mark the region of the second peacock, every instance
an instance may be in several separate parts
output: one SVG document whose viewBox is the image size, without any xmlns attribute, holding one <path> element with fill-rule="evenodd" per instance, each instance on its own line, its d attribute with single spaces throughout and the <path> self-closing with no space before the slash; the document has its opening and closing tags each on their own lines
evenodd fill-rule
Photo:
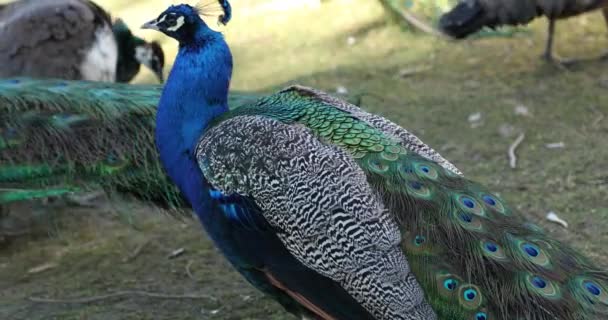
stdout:
<svg viewBox="0 0 608 320">
<path fill-rule="evenodd" d="M 180 42 L 178 54 L 160 99 L 155 136 L 163 167 L 194 209 L 206 230 L 233 266 L 254 286 L 273 297 L 289 311 L 304 318 L 337 319 L 533 319 L 596 319 L 607 316 L 608 308 L 608 273 L 566 245 L 551 238 L 536 226 L 525 221 L 514 208 L 484 187 L 463 177 L 455 167 L 409 132 L 388 120 L 315 90 L 297 85 L 230 112 L 227 100 L 233 65 L 230 49 L 221 34 L 209 28 L 199 16 L 202 12 L 188 5 L 175 5 L 142 27 L 158 30 Z M 225 24 L 230 20 L 231 10 L 227 0 L 219 0 L 224 12 L 219 21 Z"/>
<path fill-rule="evenodd" d="M 148 68 L 163 82 L 164 53 L 158 42 L 147 42 L 133 34 L 122 20 L 118 19 L 113 23 L 109 13 L 90 0 L 19 0 L 0 6 L 0 77 L 28 76 L 38 78 L 57 78 L 71 80 L 83 80 L 113 82 L 129 82 L 138 74 L 141 63 Z"/>
<path fill-rule="evenodd" d="M 555 24 L 556 20 L 574 16 L 595 10 L 602 9 L 605 23 L 608 27 L 608 0 L 555 0 L 551 1 L 535 0 L 466 0 L 459 3 L 450 11 L 441 16 L 439 24 L 441 29 L 447 34 L 456 38 L 463 38 L 485 27 L 493 28 L 498 26 L 527 24 L 538 16 L 546 16 L 549 20 L 546 44 L 542 58 L 551 62 L 567 63 L 574 62 L 576 60 L 564 60 L 557 58 L 553 51 Z M 608 53 L 601 57 L 608 58 Z"/>
</svg>

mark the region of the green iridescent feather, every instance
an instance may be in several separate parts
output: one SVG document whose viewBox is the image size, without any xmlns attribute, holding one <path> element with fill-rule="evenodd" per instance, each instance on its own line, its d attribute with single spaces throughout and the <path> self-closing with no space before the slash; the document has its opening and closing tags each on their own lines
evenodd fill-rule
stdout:
<svg viewBox="0 0 608 320">
<path fill-rule="evenodd" d="M 156 85 L 133 85 L 61 80 L 36 80 L 23 78 L 0 80 L 0 205 L 15 201 L 29 200 L 100 188 L 134 195 L 144 200 L 153 201 L 165 207 L 181 207 L 184 203 L 178 191 L 168 179 L 161 168 L 154 142 L 155 114 L 162 87 Z M 256 99 L 255 94 L 231 93 L 230 103 L 236 106 Z"/>
</svg>

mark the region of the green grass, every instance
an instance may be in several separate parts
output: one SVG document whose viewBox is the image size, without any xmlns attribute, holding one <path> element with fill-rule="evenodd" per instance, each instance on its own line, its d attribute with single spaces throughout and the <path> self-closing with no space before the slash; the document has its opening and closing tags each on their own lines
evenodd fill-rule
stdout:
<svg viewBox="0 0 608 320">
<path fill-rule="evenodd" d="M 324 2 L 320 8 L 270 12 L 259 9 L 260 1 L 234 1 L 234 20 L 224 30 L 235 57 L 235 72 L 232 87 L 238 90 L 271 91 L 294 82 L 334 92 L 339 85 L 347 88 L 350 94 L 362 94 L 362 107 L 387 117 L 413 132 L 456 164 L 468 177 L 486 184 L 555 237 L 569 243 L 604 266 L 608 265 L 608 176 L 608 63 L 588 62 L 568 72 L 545 64 L 539 59 L 544 43 L 546 22 L 538 19 L 531 27 L 532 32 L 514 37 L 455 42 L 404 32 L 399 26 L 386 23 L 381 5 L 369 0 L 336 0 Z M 126 203 L 119 206 L 136 226 L 129 226 L 113 208 L 78 210 L 57 209 L 52 225 L 53 235 L 22 238 L 3 249 L 0 254 L 0 319 L 290 319 L 274 302 L 262 297 L 230 269 L 201 231 L 197 223 L 183 224 L 136 203 Z M 593 57 L 608 48 L 605 26 L 598 12 L 558 23 L 556 50 L 564 56 Z M 206 293 L 217 297 L 219 301 L 158 299 L 141 297 L 126 297 L 89 304 L 35 303 L 25 299 L 30 296 L 62 298 L 100 295 L 109 291 L 133 289 L 170 293 Z M 123 1 L 98 1 L 134 28 L 155 17 L 167 6 L 163 1 L 131 1 L 125 8 Z M 525 132 L 526 138 L 517 150 L 518 168 L 512 169 L 508 166 L 507 149 L 519 132 Z M 150 39 L 160 39 L 171 57 L 175 53 L 175 42 L 155 33 L 137 30 L 138 34 Z M 570 224 L 566 230 L 543 219 L 547 211 L 554 211 Z M 26 270 L 52 261 L 57 267 L 31 275 Z M 466 118 L 477 111 L 483 116 L 480 125 L 473 129 Z M 122 261 L 144 241 L 150 242 L 135 259 Z M 427 70 L 404 77 L 399 76 L 400 69 L 414 69 L 422 66 Z M 166 259 L 170 251 L 184 247 L 187 254 L 175 259 Z M 515 115 L 514 108 L 521 105 L 528 108 L 530 116 Z M 545 143 L 565 142 L 564 149 L 546 149 Z M 504 136 L 498 132 L 501 127 L 514 127 L 512 135 Z M 154 81 L 151 74 L 143 72 L 137 82 Z M 348 36 L 356 36 L 355 45 L 347 45 Z M 185 273 L 189 263 L 194 280 Z"/>
</svg>

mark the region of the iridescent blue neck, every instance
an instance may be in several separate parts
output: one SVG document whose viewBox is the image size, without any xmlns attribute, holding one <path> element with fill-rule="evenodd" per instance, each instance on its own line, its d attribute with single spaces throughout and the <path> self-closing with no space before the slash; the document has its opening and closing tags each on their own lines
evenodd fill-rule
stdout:
<svg viewBox="0 0 608 320">
<path fill-rule="evenodd" d="M 198 180 L 192 175 L 200 176 L 193 153 L 196 143 L 208 125 L 214 118 L 228 110 L 227 98 L 232 69 L 232 57 L 230 51 L 221 34 L 211 30 L 202 25 L 196 33 L 194 38 L 186 43 L 180 43 L 180 48 L 173 67 L 162 93 L 157 114 L 156 143 L 160 153 L 161 162 L 168 174 L 190 201 L 194 202 L 201 187 L 194 180 Z"/>
</svg>

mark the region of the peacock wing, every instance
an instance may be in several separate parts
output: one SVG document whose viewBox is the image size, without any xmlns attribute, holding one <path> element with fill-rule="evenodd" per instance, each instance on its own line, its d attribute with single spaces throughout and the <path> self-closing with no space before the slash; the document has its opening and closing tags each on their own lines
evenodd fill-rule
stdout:
<svg viewBox="0 0 608 320">
<path fill-rule="evenodd" d="M 215 190 L 226 196 L 235 195 L 251 199 L 260 210 L 250 210 L 245 215 L 241 206 L 224 206 L 226 214 L 244 222 L 254 219 L 244 217 L 260 214 L 271 227 L 281 245 L 297 260 L 297 264 L 277 263 L 279 253 L 261 248 L 254 251 L 263 261 L 257 265 L 268 274 L 268 280 L 320 317 L 326 319 L 354 319 L 371 318 L 370 314 L 379 319 L 434 319 L 434 313 L 424 299 L 423 293 L 400 248 L 400 236 L 397 224 L 367 181 L 365 174 L 350 155 L 339 147 L 321 142 L 307 127 L 287 123 L 267 116 L 251 115 L 252 109 L 244 109 L 234 112 L 206 132 L 198 146 L 196 156 L 201 170 Z M 273 111 L 273 106 L 260 101 L 257 110 Z M 260 239 L 248 239 L 240 242 L 256 242 Z"/>
</svg>

